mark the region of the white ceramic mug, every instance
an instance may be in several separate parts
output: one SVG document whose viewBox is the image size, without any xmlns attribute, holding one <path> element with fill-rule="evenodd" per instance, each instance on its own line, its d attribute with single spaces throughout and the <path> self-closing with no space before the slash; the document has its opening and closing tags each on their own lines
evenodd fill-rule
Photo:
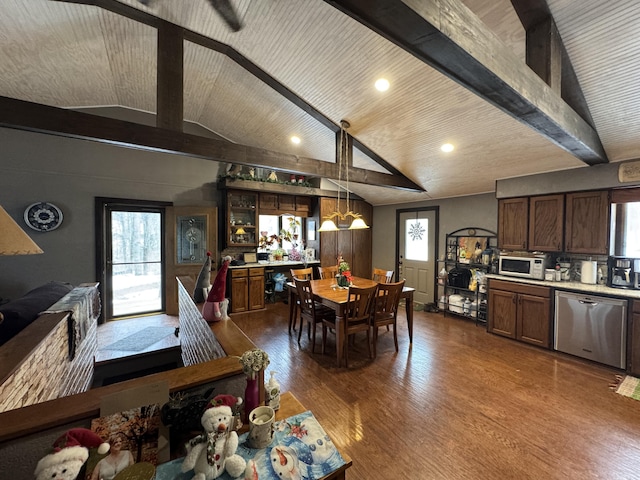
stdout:
<svg viewBox="0 0 640 480">
<path fill-rule="evenodd" d="M 274 432 L 275 413 L 274 409 L 268 406 L 261 406 L 251 410 L 249 417 L 249 433 L 247 442 L 252 449 L 260 449 L 265 448 L 270 445 L 273 440 Z"/>
</svg>

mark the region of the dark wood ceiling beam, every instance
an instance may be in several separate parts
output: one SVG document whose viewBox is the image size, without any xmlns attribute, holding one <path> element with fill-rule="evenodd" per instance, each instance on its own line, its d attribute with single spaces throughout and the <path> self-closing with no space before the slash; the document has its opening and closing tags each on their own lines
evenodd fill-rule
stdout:
<svg viewBox="0 0 640 480">
<path fill-rule="evenodd" d="M 233 143 L 124 121 L 0 96 L 0 127 L 29 131 L 85 140 L 148 151 L 191 156 L 221 162 L 262 167 L 309 176 L 317 176 L 337 180 L 340 175 L 337 164 Z M 349 169 L 350 182 L 376 185 L 412 191 L 423 191 L 415 188 L 414 183 L 403 177 L 353 167 Z"/>
<path fill-rule="evenodd" d="M 182 132 L 184 123 L 184 51 L 183 28 L 168 22 L 162 22 L 158 29 L 157 70 L 157 104 L 156 127 Z"/>
<path fill-rule="evenodd" d="M 565 47 L 556 26 L 546 0 L 510 0 L 526 32 L 526 63 L 555 91 L 591 126 L 595 126 L 584 95 Z M 556 85 L 559 80 L 560 84 Z"/>
<path fill-rule="evenodd" d="M 459 0 L 324 0 L 468 89 L 533 129 L 587 164 L 591 165 L 609 162 L 596 130 L 554 92 L 518 58 L 498 40 L 496 36 Z"/>
<path fill-rule="evenodd" d="M 266 72 L 234 49 L 225 44 L 188 29 L 176 26 L 178 28 L 182 28 L 183 39 L 223 54 L 277 92 L 320 123 L 335 133 L 339 132 L 339 126 L 314 107 Z M 136 8 L 120 3 L 115 0 L 52 0 L 67 3 L 72 3 L 96 6 L 133 20 L 159 29 L 169 23 L 161 19 Z M 404 184 L 411 185 L 408 189 L 422 192 L 426 190 L 408 178 L 398 169 L 357 139 L 352 137 L 353 145 L 364 154 L 393 175 L 402 177 Z"/>
</svg>

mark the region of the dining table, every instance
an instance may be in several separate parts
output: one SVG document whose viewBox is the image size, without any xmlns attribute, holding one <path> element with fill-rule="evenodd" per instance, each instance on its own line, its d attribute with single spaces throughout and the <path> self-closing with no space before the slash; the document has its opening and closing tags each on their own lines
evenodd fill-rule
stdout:
<svg viewBox="0 0 640 480">
<path fill-rule="evenodd" d="M 311 280 L 311 287 L 316 301 L 324 305 L 333 309 L 336 313 L 336 344 L 337 366 L 341 367 L 346 333 L 344 321 L 348 299 L 348 287 L 342 287 L 338 286 L 335 278 L 329 278 L 325 279 Z M 405 299 L 405 305 L 407 324 L 409 335 L 410 345 L 412 345 L 413 331 L 413 304 L 414 288 L 405 286 L 400 297 Z M 288 282 L 290 315 L 291 320 L 295 312 L 295 308 L 297 297 L 296 287 L 294 282 Z M 355 287 L 364 288 L 368 288 L 376 285 L 379 283 L 368 278 L 358 277 L 352 277 L 351 285 Z"/>
</svg>

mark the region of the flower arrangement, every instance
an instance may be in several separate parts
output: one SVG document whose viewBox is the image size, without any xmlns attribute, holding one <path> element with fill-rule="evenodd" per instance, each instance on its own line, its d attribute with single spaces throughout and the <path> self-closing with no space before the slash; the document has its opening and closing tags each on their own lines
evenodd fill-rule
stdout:
<svg viewBox="0 0 640 480">
<path fill-rule="evenodd" d="M 352 275 L 350 271 L 350 267 L 348 263 L 342 258 L 341 254 L 338 258 L 338 271 L 340 275 L 346 279 L 344 282 L 347 285 L 340 285 L 343 286 L 347 286 L 351 284 L 352 280 Z"/>
<path fill-rule="evenodd" d="M 265 351 L 256 348 L 256 349 L 249 350 L 243 353 L 239 360 L 243 367 L 243 372 L 248 378 L 255 379 L 258 371 L 265 369 L 270 363 L 269 356 Z"/>
</svg>

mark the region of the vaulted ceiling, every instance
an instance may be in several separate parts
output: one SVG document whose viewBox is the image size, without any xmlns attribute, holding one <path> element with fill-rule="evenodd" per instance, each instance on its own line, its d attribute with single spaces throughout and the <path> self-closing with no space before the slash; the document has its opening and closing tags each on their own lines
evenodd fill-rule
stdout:
<svg viewBox="0 0 640 480">
<path fill-rule="evenodd" d="M 173 50 L 158 46 L 158 32 L 168 25 L 183 36 L 183 108 L 183 119 L 214 133 L 212 142 L 184 153 L 207 157 L 203 151 L 230 142 L 248 148 L 227 156 L 225 149 L 212 159 L 269 165 L 328 177 L 335 176 L 335 132 L 342 118 L 349 121 L 354 144 L 354 169 L 350 190 L 376 205 L 494 192 L 496 179 L 576 168 L 588 168 L 589 164 L 640 158 L 640 11 L 635 0 L 600 1 L 548 0 L 548 10 L 540 0 L 374 0 L 231 0 L 242 26 L 234 32 L 207 0 L 157 0 L 144 5 L 138 0 L 3 0 L 0 6 L 0 94 L 0 125 L 44 131 L 55 127 L 36 126 L 15 113 L 21 106 L 10 98 L 60 108 L 107 113 L 106 106 L 160 114 L 176 90 L 158 94 L 176 64 L 166 60 Z M 380 93 L 372 85 L 380 76 L 392 83 L 388 92 Z M 375 185 L 386 182 L 380 172 L 392 172 L 398 179 L 393 188 Z M 453 153 L 443 153 L 439 147 L 446 142 L 456 145 Z M 298 146 L 288 140 L 293 134 L 303 139 Z M 531 67 L 526 64 L 528 34 Z M 36 109 L 33 118 L 47 116 Z M 548 86 L 531 68 L 547 79 Z"/>
</svg>

